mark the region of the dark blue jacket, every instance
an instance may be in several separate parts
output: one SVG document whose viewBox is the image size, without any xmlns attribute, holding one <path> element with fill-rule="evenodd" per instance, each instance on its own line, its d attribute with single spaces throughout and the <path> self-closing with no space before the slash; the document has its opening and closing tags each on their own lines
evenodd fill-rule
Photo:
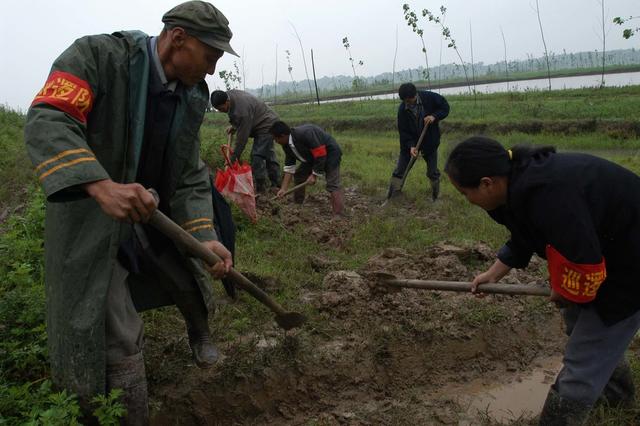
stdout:
<svg viewBox="0 0 640 426">
<path fill-rule="evenodd" d="M 428 91 L 418 91 L 418 98 L 420 102 L 418 109 L 418 119 L 407 109 L 403 101 L 398 108 L 397 123 L 400 139 L 401 151 L 409 151 L 410 148 L 416 146 L 418 140 L 424 124 L 424 116 L 433 115 L 437 120 L 430 124 L 421 147 L 421 151 L 428 154 L 436 150 L 440 142 L 440 136 L 439 121 L 447 117 L 449 113 L 449 105 L 444 97 L 434 92 Z"/>
<path fill-rule="evenodd" d="M 304 160 L 312 165 L 313 173 L 317 175 L 323 175 L 326 170 L 330 170 L 339 167 L 341 159 L 341 149 L 333 137 L 318 126 L 311 124 L 304 124 L 291 128 L 290 144 L 283 146 L 285 156 L 284 173 L 292 173 L 296 168 L 296 161 Z M 298 157 L 290 145 L 292 142 L 297 152 L 302 158 Z"/>
</svg>

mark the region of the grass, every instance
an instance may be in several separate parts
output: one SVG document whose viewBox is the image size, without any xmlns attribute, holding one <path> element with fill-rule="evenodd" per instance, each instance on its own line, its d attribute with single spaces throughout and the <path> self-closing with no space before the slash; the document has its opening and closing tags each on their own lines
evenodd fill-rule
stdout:
<svg viewBox="0 0 640 426">
<path fill-rule="evenodd" d="M 0 152 L 2 152 L 2 156 L 0 156 L 0 180 L 3 184 L 0 187 L 0 214 L 10 206 L 14 207 L 24 201 L 26 197 L 24 190 L 27 183 L 35 181 L 34 174 L 23 143 L 23 137 L 24 117 L 20 114 L 4 107 L 0 105 Z"/>
<path fill-rule="evenodd" d="M 638 122 L 637 112 L 640 108 L 640 86 L 627 86 L 596 89 L 580 89 L 557 91 L 536 91 L 484 94 L 478 94 L 476 103 L 472 97 L 464 95 L 446 96 L 451 108 L 450 116 L 443 123 L 444 127 L 478 124 L 518 124 L 536 122 L 553 122 L 557 124 L 564 121 L 579 122 L 587 122 L 591 120 L 604 120 L 614 122 Z M 395 130 L 395 119 L 399 100 L 360 100 L 320 104 L 278 105 L 273 108 L 281 117 L 292 125 L 309 122 L 318 124 L 334 131 L 346 128 L 357 129 Z M 206 121 L 209 125 L 226 126 L 228 120 L 226 114 L 214 112 L 206 115 Z M 581 133 L 593 131 L 588 128 Z"/>
<path fill-rule="evenodd" d="M 345 244 L 338 248 L 318 245 L 302 225 L 286 229 L 276 220 L 265 216 L 254 226 L 235 210 L 238 225 L 236 262 L 240 271 L 270 280 L 269 293 L 285 306 L 294 306 L 309 317 L 309 334 L 328 336 L 334 332 L 323 320 L 325 314 L 299 302 L 301 295 L 306 291 L 320 288 L 325 274 L 312 269 L 307 259 L 310 254 L 320 254 L 336 262 L 335 268 L 358 269 L 372 256 L 389 247 L 399 247 L 413 254 L 436 242 L 447 241 L 462 245 L 481 241 L 498 248 L 507 236 L 505 229 L 496 224 L 480 209 L 470 204 L 443 178 L 441 200 L 435 204 L 429 202 L 424 161 L 419 160 L 407 180 L 404 203 L 414 207 L 407 215 L 399 216 L 393 207 L 376 209 L 367 220 L 355 221 Z M 25 409 L 11 414 L 11 422 L 25 415 L 28 407 L 49 407 L 44 403 L 51 391 L 47 386 L 38 387 L 49 378 L 46 360 L 42 255 L 43 196 L 33 185 L 34 180 L 23 145 L 22 134 L 25 116 L 0 108 L 0 145 L 6 154 L 0 161 L 0 176 L 8 183 L 0 191 L 0 206 L 12 207 L 26 199 L 26 206 L 12 217 L 0 239 L 0 407 L 18 406 L 17 400 L 28 398 L 19 405 Z M 595 153 L 640 173 L 640 137 L 631 133 L 618 133 L 591 128 L 576 132 L 494 130 L 493 123 L 509 122 L 517 124 L 536 119 L 556 123 L 566 120 L 590 119 L 635 122 L 640 103 L 640 87 L 485 95 L 480 96 L 481 111 L 468 96 L 449 97 L 452 108 L 448 121 L 466 124 L 489 123 L 487 132 L 507 146 L 523 142 L 538 145 L 552 144 L 562 151 L 579 151 Z M 353 188 L 375 206 L 382 203 L 397 154 L 399 138 L 394 130 L 397 101 L 363 101 L 334 104 L 285 106 L 276 107 L 279 114 L 290 123 L 311 122 L 327 123 L 344 151 L 342 169 L 344 186 Z M 272 321 L 272 315 L 253 299 L 243 294 L 238 304 L 221 304 L 212 325 L 216 340 L 231 343 L 244 336 L 264 330 Z M 231 380 L 235 373 L 246 375 L 277 360 L 294 362 L 296 347 L 279 344 L 256 359 L 250 358 L 252 345 L 236 343 L 224 376 Z M 218 148 L 225 140 L 226 116 L 210 114 L 201 132 L 203 158 L 214 167 L 223 167 Z M 508 313 L 488 304 L 471 304 L 457 314 L 469 326 L 492 325 L 507 317 Z M 175 328 L 175 310 L 160 310 L 144 314 L 150 334 L 160 335 Z M 443 136 L 439 157 L 441 168 L 450 148 L 469 134 L 451 127 Z M 595 414 L 600 424 L 625 424 L 630 414 L 604 410 Z M 532 298 L 525 306 L 527 317 L 536 320 L 537 314 L 550 306 Z M 640 379 L 640 363 L 636 357 L 632 367 Z M 301 335 L 299 344 L 307 344 L 308 335 Z M 8 417 L 0 408 L 0 424 Z M 29 189 L 16 195 L 14 187 Z M 331 125 L 349 121 L 349 126 Z M 282 151 L 278 146 L 277 151 L 282 161 Z M 222 295 L 221 285 L 215 289 Z M 68 404 L 65 398 L 58 405 Z M 311 191 L 323 191 L 318 186 Z"/>
</svg>

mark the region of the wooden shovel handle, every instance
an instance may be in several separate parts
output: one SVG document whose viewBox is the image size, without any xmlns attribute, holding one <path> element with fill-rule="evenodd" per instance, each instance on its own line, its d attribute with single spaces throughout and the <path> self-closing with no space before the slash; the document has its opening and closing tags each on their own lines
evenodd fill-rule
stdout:
<svg viewBox="0 0 640 426">
<path fill-rule="evenodd" d="M 308 181 L 306 181 L 304 182 L 299 184 L 287 190 L 283 195 L 279 197 L 277 196 L 272 198 L 272 200 L 276 200 L 280 198 L 283 198 L 297 190 L 302 188 L 308 185 Z"/>
<path fill-rule="evenodd" d="M 436 290 L 460 292 L 471 292 L 471 282 L 436 281 L 432 280 L 398 279 L 381 279 L 380 284 L 392 287 L 403 288 L 411 288 L 427 290 Z M 546 296 L 550 296 L 550 289 L 531 285 L 490 283 L 480 284 L 477 288 L 478 292 L 485 293 L 519 295 Z"/>
<path fill-rule="evenodd" d="M 173 241 L 177 245 L 182 248 L 191 255 L 204 261 L 209 265 L 213 265 L 222 260 L 220 257 L 200 243 L 197 239 L 183 229 L 160 211 L 156 209 L 150 218 L 149 223 Z M 283 307 L 253 283 L 233 268 L 231 268 L 227 276 L 235 285 L 246 291 L 252 296 L 265 305 L 277 315 L 287 314 Z"/>
</svg>

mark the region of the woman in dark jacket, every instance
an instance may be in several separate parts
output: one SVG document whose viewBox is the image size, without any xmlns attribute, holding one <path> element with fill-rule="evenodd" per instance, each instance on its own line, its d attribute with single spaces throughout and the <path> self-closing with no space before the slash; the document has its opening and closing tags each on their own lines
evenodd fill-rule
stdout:
<svg viewBox="0 0 640 426">
<path fill-rule="evenodd" d="M 445 169 L 453 185 L 472 203 L 485 209 L 495 221 L 507 227 L 511 233 L 510 239 L 499 251 L 495 263 L 485 272 L 475 277 L 472 291 L 481 290 L 481 284 L 498 281 L 513 268 L 525 268 L 534 252 L 547 260 L 551 287 L 551 300 L 561 304 L 569 336 L 563 360 L 564 365 L 549 392 L 540 420 L 541 425 L 581 424 L 586 421 L 591 408 L 602 395 L 609 403 L 622 404 L 634 402 L 634 387 L 624 353 L 640 325 L 640 177 L 628 170 L 609 161 L 585 154 L 556 153 L 554 147 L 504 149 L 498 142 L 484 137 L 472 137 L 457 145 L 449 156 Z"/>
</svg>

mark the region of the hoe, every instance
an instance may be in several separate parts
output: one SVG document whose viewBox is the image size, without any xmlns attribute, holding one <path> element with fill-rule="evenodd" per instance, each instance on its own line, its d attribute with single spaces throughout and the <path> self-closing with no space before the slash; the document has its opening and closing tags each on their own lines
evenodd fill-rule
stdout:
<svg viewBox="0 0 640 426">
<path fill-rule="evenodd" d="M 206 248 L 194 237 L 161 212 L 156 209 L 149 220 L 149 223 L 160 231 L 173 241 L 176 245 L 184 250 L 191 255 L 202 260 L 208 264 L 213 265 L 221 260 L 216 254 Z M 227 276 L 235 285 L 244 290 L 260 302 L 268 307 L 275 315 L 275 320 L 278 325 L 285 330 L 299 327 L 305 323 L 306 319 L 302 314 L 295 312 L 288 312 L 272 298 L 253 283 L 233 268 L 231 268 Z M 151 191 L 157 199 L 158 199 L 157 193 Z"/>
<path fill-rule="evenodd" d="M 402 180 L 396 177 L 392 177 L 392 186 L 389 190 L 387 198 L 381 206 L 382 207 L 386 206 L 390 199 L 395 195 L 401 192 L 403 188 L 409 173 L 416 161 L 418 157 L 417 155 L 414 157 L 412 156 L 407 166 L 403 175 Z M 419 155 L 422 144 L 425 137 L 428 126 L 426 124 L 423 128 L 418 140 L 416 147 Z M 397 188 L 393 188 L 394 182 L 397 186 Z"/>
</svg>

